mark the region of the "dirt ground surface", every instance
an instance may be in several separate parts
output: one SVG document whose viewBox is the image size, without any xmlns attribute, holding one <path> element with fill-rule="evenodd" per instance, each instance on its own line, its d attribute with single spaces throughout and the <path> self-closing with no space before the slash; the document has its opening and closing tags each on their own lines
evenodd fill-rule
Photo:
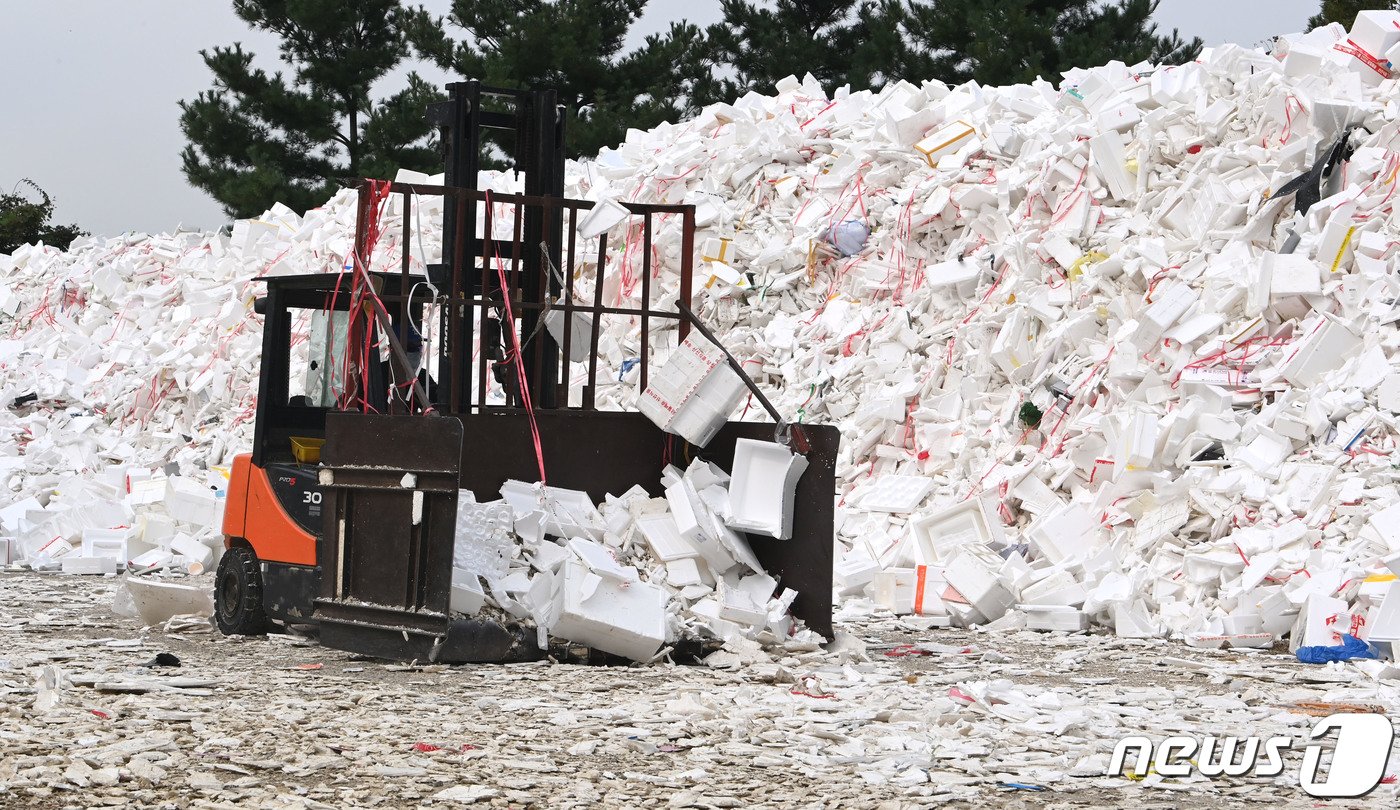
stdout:
<svg viewBox="0 0 1400 810">
<path fill-rule="evenodd" d="M 111 613 L 114 579 L 0 573 L 0 807 L 324 808 L 482 807 L 1168 807 L 1319 806 L 1299 788 L 1299 760 L 1313 722 L 1304 703 L 1347 703 L 1393 714 L 1400 703 L 1395 682 L 1377 681 L 1349 665 L 1305 666 L 1283 652 L 1202 651 L 1173 642 L 1121 640 L 1111 636 L 930 630 L 887 616 L 842 623 L 839 650 L 780 651 L 771 661 L 728 661 L 727 668 L 670 665 L 607 667 L 556 664 L 411 666 L 358 657 L 293 635 L 225 639 L 204 622 L 177 619 L 154 629 Z M 1124 736 L 1275 736 L 1295 739 L 1279 777 L 1107 777 L 1113 745 Z M 1390 779 L 1365 799 L 1329 801 L 1327 807 L 1397 806 L 1397 788 Z M 160 652 L 179 658 L 179 668 L 148 666 Z"/>
</svg>

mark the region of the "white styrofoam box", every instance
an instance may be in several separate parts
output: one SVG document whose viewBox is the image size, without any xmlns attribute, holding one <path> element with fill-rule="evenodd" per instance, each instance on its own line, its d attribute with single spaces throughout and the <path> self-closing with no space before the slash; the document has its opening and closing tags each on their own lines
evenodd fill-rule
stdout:
<svg viewBox="0 0 1400 810">
<path fill-rule="evenodd" d="M 999 618 L 1009 609 L 1013 601 L 1011 595 L 1001 582 L 998 574 L 1002 561 L 1000 557 L 985 547 L 974 544 L 966 544 L 959 547 L 950 557 L 944 568 L 944 576 L 947 583 L 990 622 Z"/>
<path fill-rule="evenodd" d="M 1032 475 L 1026 475 L 1011 488 L 1011 494 L 1021 500 L 1021 509 L 1034 514 L 1041 514 L 1063 505 L 1062 499 L 1048 486 L 1040 479 Z"/>
<path fill-rule="evenodd" d="M 1103 545 L 1102 526 L 1088 507 L 1077 503 L 1072 503 L 1039 517 L 1029 525 L 1024 535 L 1039 552 L 1052 563 L 1057 565 L 1070 561 L 1079 561 L 1087 558 Z"/>
<path fill-rule="evenodd" d="M 544 571 L 557 572 L 562 564 L 569 558 L 569 552 L 564 548 L 556 543 L 548 541 L 541 541 L 530 546 L 531 556 L 531 563 L 537 570 Z"/>
<path fill-rule="evenodd" d="M 795 493 L 798 481 L 809 464 L 806 458 L 777 443 L 741 438 L 736 441 L 729 496 L 730 513 L 725 522 L 732 528 L 764 534 L 779 539 L 787 539 L 791 536 L 795 504 Z"/>
<path fill-rule="evenodd" d="M 16 562 L 16 539 L 7 537 L 0 537 L 0 565 L 8 565 Z"/>
<path fill-rule="evenodd" d="M 177 476 L 172 476 L 165 479 L 164 504 L 167 511 L 175 521 L 199 528 L 216 526 L 219 504 L 219 500 L 215 492 L 188 479 Z"/>
<path fill-rule="evenodd" d="M 131 595 L 140 619 L 148 626 L 159 624 L 177 615 L 195 615 L 208 616 L 212 614 L 213 604 L 211 591 L 207 588 L 165 581 L 151 577 L 137 576 L 127 576 L 122 579 L 122 584 Z"/>
<path fill-rule="evenodd" d="M 1333 646 L 1341 643 L 1341 634 L 1350 632 L 1350 616 L 1347 602 L 1341 599 L 1315 593 L 1310 595 L 1300 609 L 1290 633 L 1290 652 L 1296 652 L 1300 646 Z"/>
<path fill-rule="evenodd" d="M 668 513 L 641 516 L 636 520 L 637 527 L 656 559 L 667 562 L 696 557 L 699 553 L 699 549 L 680 533 L 672 514 Z"/>
<path fill-rule="evenodd" d="M 915 144 L 913 148 L 922 154 L 930 167 L 936 167 L 941 158 L 956 153 L 977 141 L 976 130 L 974 126 L 964 121 L 955 121 L 929 134 Z"/>
<path fill-rule="evenodd" d="M 740 401 L 746 388 L 742 380 L 730 367 L 721 350 L 696 332 L 692 332 L 671 354 L 663 365 L 653 372 L 638 402 L 639 410 L 659 427 L 684 438 L 692 444 L 704 447 L 723 425 Z"/>
<path fill-rule="evenodd" d="M 1280 370 L 1283 377 L 1296 386 L 1311 386 L 1317 384 L 1326 373 L 1340 366 L 1361 349 L 1363 341 L 1342 324 L 1330 319 L 1324 319 L 1315 329 L 1297 341 L 1291 355 L 1284 362 Z"/>
<path fill-rule="evenodd" d="M 449 608 L 452 612 L 467 615 L 474 615 L 486 605 L 486 595 L 477 574 L 471 571 L 454 568 L 452 572 Z"/>
<path fill-rule="evenodd" d="M 66 574 L 89 575 L 97 575 L 116 574 L 118 564 L 116 560 L 107 556 L 96 556 L 92 557 L 76 555 L 67 555 L 61 561 L 61 571 Z"/>
<path fill-rule="evenodd" d="M 1322 291 L 1322 268 L 1313 260 L 1302 254 L 1288 254 L 1266 253 L 1263 258 L 1264 266 L 1269 268 L 1270 284 L 1270 295 L 1275 298 L 1296 295 L 1320 295 Z"/>
<path fill-rule="evenodd" d="M 127 560 L 127 539 L 131 533 L 131 529 L 107 529 L 87 528 L 82 531 L 81 555 L 89 557 L 94 556 L 109 556 L 124 565 Z"/>
<path fill-rule="evenodd" d="M 1358 13 L 1348 34 L 1348 41 L 1374 57 L 1382 58 L 1386 52 L 1400 43 L 1400 13 L 1392 10 L 1365 10 Z"/>
<path fill-rule="evenodd" d="M 1292 445 L 1289 440 L 1270 431 L 1261 430 L 1258 436 L 1246 446 L 1237 449 L 1233 454 L 1232 459 L 1249 467 L 1261 475 L 1276 473 L 1279 466 L 1292 452 Z"/>
<path fill-rule="evenodd" d="M 1139 409 L 1125 415 L 1115 459 L 1115 477 L 1139 469 L 1155 467 L 1155 455 L 1159 434 L 1159 423 L 1156 415 L 1146 410 Z"/>
<path fill-rule="evenodd" d="M 169 565 L 173 559 L 173 555 L 167 550 L 156 548 L 133 557 L 128 564 L 135 570 L 140 571 L 150 569 L 158 569 Z"/>
<path fill-rule="evenodd" d="M 896 513 L 906 513 L 915 510 L 933 488 L 934 483 L 931 478 L 920 476 L 887 474 L 880 477 L 861 497 L 860 507 L 869 511 Z"/>
<path fill-rule="evenodd" d="M 1133 128 L 1142 120 L 1142 114 L 1136 105 L 1128 103 L 1116 105 L 1098 114 L 1095 118 L 1096 124 L 1102 129 L 1118 132 L 1124 132 Z"/>
<path fill-rule="evenodd" d="M 1090 622 L 1088 615 L 1072 607 L 1032 604 L 1019 604 L 1015 607 L 1026 615 L 1026 629 L 1046 631 L 1067 631 L 1074 632 L 1088 630 Z"/>
<path fill-rule="evenodd" d="M 1023 307 L 1016 307 L 1010 314 L 1000 330 L 989 351 L 991 357 L 1007 376 L 1011 377 L 1015 371 L 1034 360 L 1035 339 L 1038 333 L 1036 328 L 1038 321 Z"/>
<path fill-rule="evenodd" d="M 929 564 L 937 564 L 942 562 L 959 547 L 970 544 L 987 545 L 1000 541 L 1004 535 L 1001 523 L 988 514 L 985 502 L 979 498 L 973 498 L 943 509 L 915 517 L 909 523 L 915 543 L 914 551 L 918 562 Z"/>
<path fill-rule="evenodd" d="M 726 363 L 715 368 L 701 383 L 677 414 L 667 430 L 697 446 L 705 446 L 723 426 L 744 397 L 747 387 L 737 373 Z"/>
</svg>

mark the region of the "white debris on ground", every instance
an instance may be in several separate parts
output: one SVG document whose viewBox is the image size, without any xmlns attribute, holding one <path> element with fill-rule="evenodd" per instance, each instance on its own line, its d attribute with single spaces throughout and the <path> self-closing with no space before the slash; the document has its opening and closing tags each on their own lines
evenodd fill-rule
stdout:
<svg viewBox="0 0 1400 810">
<path fill-rule="evenodd" d="M 1339 703 L 1397 711 L 1395 695 L 1346 664 L 1310 668 L 1285 655 L 1245 650 L 1193 650 L 1167 641 L 1119 639 L 1110 635 L 920 629 L 927 619 L 888 617 L 841 624 L 843 653 L 795 648 L 773 659 L 725 660 L 720 667 L 585 667 L 547 663 L 500 666 L 408 666 L 363 659 L 292 636 L 222 637 L 206 621 L 151 628 L 109 614 L 114 579 L 0 574 L 0 605 L 24 607 L 0 614 L 0 805 L 40 808 L 115 806 L 318 808 L 431 806 L 778 807 L 897 807 L 952 802 L 954 806 L 1175 807 L 1300 806 L 1299 763 L 1310 727 Z M 1277 736 L 1293 740 L 1281 777 L 1105 777 L 1116 741 L 1129 736 Z M 1396 785 L 1384 783 L 1367 801 L 1393 807 Z M 154 666 L 160 653 L 176 656 L 179 668 Z"/>
<path fill-rule="evenodd" d="M 932 623 L 1075 629 L 1099 625 L 1127 638 L 1170 636 L 1203 645 L 1332 644 L 1343 630 L 1384 643 L 1400 632 L 1400 602 L 1383 561 L 1400 551 L 1395 451 L 1400 405 L 1394 195 L 1400 163 L 1395 85 L 1381 62 L 1400 42 L 1396 12 L 1365 12 L 1348 31 L 1338 24 L 1279 39 L 1272 54 L 1226 45 L 1175 68 L 1116 64 L 1068 72 L 1062 83 L 993 87 L 895 83 L 878 93 L 823 93 L 813 81 L 782 81 L 775 96 L 751 95 L 646 133 L 567 171 L 569 196 L 698 205 L 700 311 L 788 418 L 841 426 L 838 586 L 853 608 L 924 614 Z M 257 275 L 338 270 L 353 239 L 352 191 L 303 216 L 279 207 L 224 234 L 183 234 L 83 240 L 67 253 L 28 247 L 0 260 L 0 312 L 11 333 L 0 345 L 0 464 L 12 502 L 1 519 L 11 558 L 61 567 L 72 546 L 76 570 L 101 570 L 104 545 L 84 545 L 86 530 L 127 531 L 127 557 L 145 509 L 112 483 L 168 470 L 167 491 L 218 491 L 217 471 L 247 445 L 259 327 L 250 310 Z M 604 403 L 636 406 L 635 333 L 612 317 L 604 334 Z M 618 224 L 609 237 L 607 304 L 637 299 L 641 229 Z M 399 246 L 394 201 L 374 266 L 393 267 L 405 247 L 418 265 L 436 260 L 441 239 L 431 227 Z M 675 295 L 679 218 L 653 233 L 659 297 Z M 1346 145 L 1318 200 L 1287 185 L 1330 155 L 1339 138 Z M 186 528 L 184 550 L 214 539 L 216 522 Z M 435 201 L 416 198 L 416 223 L 436 220 Z M 573 269 L 586 292 L 597 272 L 587 259 Z M 173 536 L 152 550 L 189 559 Z M 656 330 L 660 362 L 676 333 Z"/>
</svg>

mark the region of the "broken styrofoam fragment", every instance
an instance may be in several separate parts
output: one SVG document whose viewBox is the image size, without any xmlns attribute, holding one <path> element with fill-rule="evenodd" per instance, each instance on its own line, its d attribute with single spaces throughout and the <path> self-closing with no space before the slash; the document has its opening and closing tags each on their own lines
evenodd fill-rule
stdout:
<svg viewBox="0 0 1400 810">
<path fill-rule="evenodd" d="M 654 555 L 657 559 L 667 563 L 682 559 L 695 557 L 700 553 L 695 545 L 685 538 L 678 529 L 673 512 L 641 517 L 637 519 L 637 527 Z"/>
<path fill-rule="evenodd" d="M 584 239 L 594 239 L 626 220 L 630 215 L 630 211 L 622 204 L 612 199 L 604 198 L 597 201 L 595 205 L 583 216 L 579 220 L 575 227 L 579 236 Z"/>
<path fill-rule="evenodd" d="M 477 613 L 486 605 L 486 594 L 482 588 L 477 572 L 465 570 L 454 567 L 452 572 L 449 608 L 452 612 L 469 616 Z"/>
<path fill-rule="evenodd" d="M 1089 616 L 1073 607 L 1035 604 L 1017 604 L 1016 609 L 1025 613 L 1027 629 L 1049 631 L 1064 631 L 1075 632 L 1089 629 Z"/>
<path fill-rule="evenodd" d="M 133 600 L 140 619 L 148 626 L 157 625 L 176 615 L 192 615 L 207 616 L 212 615 L 213 605 L 209 591 L 203 588 L 152 579 L 147 577 L 127 576 L 120 581 Z"/>
<path fill-rule="evenodd" d="M 729 514 L 725 521 L 731 528 L 763 534 L 779 539 L 791 538 L 797 483 L 809 464 L 806 457 L 793 452 L 781 444 L 748 439 L 737 439 L 729 495 Z"/>
<path fill-rule="evenodd" d="M 862 496 L 860 500 L 861 508 L 872 511 L 899 513 L 915 511 L 934 486 L 933 479 L 921 476 L 895 475 L 883 475 Z"/>
<path fill-rule="evenodd" d="M 1361 348 L 1362 341 L 1345 326 L 1331 319 L 1323 318 L 1314 329 L 1298 341 L 1280 368 L 1282 376 L 1294 385 L 1309 386 L 1320 382 L 1323 375 L 1341 365 Z"/>
<path fill-rule="evenodd" d="M 555 611 L 550 617 L 550 632 L 555 636 L 619 656 L 645 662 L 654 656 L 666 639 L 666 596 L 663 590 L 647 583 L 594 576 L 597 571 L 580 561 L 570 561 L 565 564 Z"/>
<path fill-rule="evenodd" d="M 508 501 L 478 503 L 470 491 L 460 490 L 458 495 L 452 568 L 471 572 L 487 579 L 498 579 L 506 574 L 514 543 L 514 514 Z"/>
</svg>

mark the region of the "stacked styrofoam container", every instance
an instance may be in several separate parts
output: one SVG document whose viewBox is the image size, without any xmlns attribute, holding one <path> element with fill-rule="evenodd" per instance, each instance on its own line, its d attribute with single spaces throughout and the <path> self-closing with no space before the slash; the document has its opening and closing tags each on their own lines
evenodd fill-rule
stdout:
<svg viewBox="0 0 1400 810">
<path fill-rule="evenodd" d="M 1342 622 L 1364 635 L 1383 622 L 1388 572 L 1379 561 L 1400 551 L 1384 511 L 1400 501 L 1394 465 L 1400 412 L 1400 290 L 1395 283 L 1400 227 L 1394 214 L 1400 147 L 1396 81 L 1382 61 L 1400 56 L 1400 15 L 1379 11 L 1275 41 L 1270 52 L 1223 44 L 1180 66 L 1110 63 L 1019 86 L 950 86 L 909 76 L 876 92 L 826 94 L 814 80 L 785 79 L 771 96 L 753 94 L 645 132 L 567 171 L 570 197 L 696 205 L 697 287 L 692 305 L 788 420 L 840 426 L 837 584 L 850 610 L 912 610 L 920 567 L 947 621 L 1074 629 L 1089 623 L 1132 637 L 1170 634 L 1198 644 L 1251 644 Z M 247 446 L 259 323 L 250 312 L 254 276 L 339 269 L 352 240 L 355 206 L 348 192 L 301 216 L 279 207 L 222 235 L 185 233 L 84 240 L 65 253 L 32 246 L 0 259 L 1 392 L 7 404 L 33 394 L 33 403 L 0 411 L 0 473 L 10 505 L 35 496 L 44 506 L 107 463 L 197 476 Z M 580 296 L 592 301 L 602 259 L 605 306 L 637 306 L 644 235 L 639 218 L 611 217 L 607 256 L 583 255 L 572 269 Z M 637 381 L 637 322 L 612 316 L 601 322 L 599 400 L 605 407 L 649 407 Z M 665 306 L 679 293 L 680 217 L 653 221 L 653 305 Z M 1282 190 L 1349 132 L 1351 151 L 1306 213 Z M 375 267 L 397 266 L 401 211 L 392 203 Z M 870 229 L 862 248 L 845 256 L 823 237 L 850 220 Z M 679 344 L 674 326 L 651 322 L 657 379 Z M 440 233 L 426 225 L 409 246 L 414 266 L 438 260 Z M 744 615 L 744 599 L 728 591 L 692 610 Z M 433 222 L 440 208 L 419 198 L 413 223 Z M 737 417 L 723 397 L 704 423 Z"/>
</svg>

